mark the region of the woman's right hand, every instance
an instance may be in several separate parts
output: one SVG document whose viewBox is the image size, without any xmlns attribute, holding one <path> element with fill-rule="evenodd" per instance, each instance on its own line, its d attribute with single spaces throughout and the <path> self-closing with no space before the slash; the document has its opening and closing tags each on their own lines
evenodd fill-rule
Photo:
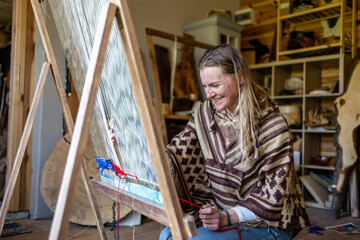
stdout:
<svg viewBox="0 0 360 240">
<path fill-rule="evenodd" d="M 115 147 L 116 144 L 116 140 L 115 135 L 113 129 L 109 129 L 108 132 L 108 133 L 109 138 Z"/>
</svg>

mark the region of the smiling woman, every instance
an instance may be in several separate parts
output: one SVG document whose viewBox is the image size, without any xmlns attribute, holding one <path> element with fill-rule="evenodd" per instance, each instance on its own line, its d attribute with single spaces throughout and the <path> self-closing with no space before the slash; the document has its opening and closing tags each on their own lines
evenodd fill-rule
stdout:
<svg viewBox="0 0 360 240">
<path fill-rule="evenodd" d="M 239 50 L 229 45 L 220 45 L 206 52 L 199 62 L 200 77 L 208 99 L 195 110 L 183 132 L 174 137 L 171 142 L 166 148 L 170 158 L 173 176 L 179 197 L 202 207 L 200 208 L 181 202 L 184 211 L 192 214 L 196 219 L 198 226 L 198 236 L 190 239 L 239 239 L 238 231 L 241 235 L 241 239 L 289 239 L 302 227 L 309 225 L 309 221 L 297 177 L 294 168 L 292 149 L 292 140 L 286 120 L 280 114 L 276 104 L 269 99 L 265 90 L 252 81 L 247 65 L 240 54 Z M 169 228 L 165 228 L 161 234 L 159 239 L 172 239 Z"/>
<path fill-rule="evenodd" d="M 234 116 L 237 108 L 239 88 L 239 84 L 237 82 L 234 78 L 233 74 L 223 74 L 222 69 L 219 67 L 213 66 L 215 67 L 208 67 L 204 69 L 200 70 L 200 75 L 201 79 L 205 92 L 207 98 L 212 100 L 215 106 L 218 111 L 227 110 L 230 115 Z"/>
</svg>

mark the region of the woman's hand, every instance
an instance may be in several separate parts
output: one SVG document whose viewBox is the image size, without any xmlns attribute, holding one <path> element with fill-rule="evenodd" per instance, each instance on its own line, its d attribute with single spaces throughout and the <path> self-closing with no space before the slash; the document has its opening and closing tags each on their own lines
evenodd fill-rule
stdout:
<svg viewBox="0 0 360 240">
<path fill-rule="evenodd" d="M 206 204 L 199 212 L 199 216 L 202 221 L 204 227 L 215 231 L 224 226 L 227 225 L 226 213 L 221 212 L 215 207 L 208 204 Z"/>
<path fill-rule="evenodd" d="M 109 129 L 108 132 L 108 136 L 114 146 L 116 145 L 116 140 L 115 135 L 113 129 Z"/>
</svg>

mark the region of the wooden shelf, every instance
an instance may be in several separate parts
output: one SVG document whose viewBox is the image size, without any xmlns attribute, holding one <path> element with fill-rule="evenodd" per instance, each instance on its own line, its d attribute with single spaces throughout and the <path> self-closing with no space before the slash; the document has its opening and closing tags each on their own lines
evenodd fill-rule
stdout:
<svg viewBox="0 0 360 240">
<path fill-rule="evenodd" d="M 339 42 L 337 43 L 327 44 L 310 47 L 298 49 L 293 50 L 281 51 L 277 54 L 280 56 L 287 56 L 304 53 L 307 52 L 317 51 L 322 50 L 329 50 L 329 48 L 336 48 L 341 46 L 341 43 Z"/>
<path fill-rule="evenodd" d="M 333 134 L 337 131 L 333 130 L 323 130 L 309 129 L 305 129 L 304 132 L 307 133 L 316 133 L 325 134 L 323 133 L 327 134 L 325 133 L 332 134 Z"/>
<path fill-rule="evenodd" d="M 291 132 L 296 133 L 302 133 L 302 129 L 294 129 L 290 128 Z"/>
<path fill-rule="evenodd" d="M 285 99 L 300 99 L 304 96 L 302 95 L 277 95 L 272 98 L 276 100 Z"/>
<path fill-rule="evenodd" d="M 305 97 L 310 98 L 329 98 L 329 99 L 338 97 L 339 96 L 341 95 L 338 93 L 334 93 L 332 94 L 306 94 Z"/>
<path fill-rule="evenodd" d="M 342 54 L 351 52 L 354 59 L 356 51 L 356 14 L 357 14 L 355 1 L 350 3 L 345 0 L 341 0 L 337 2 L 314 8 L 289 14 L 281 15 L 282 9 L 278 8 L 277 28 L 278 32 L 276 41 L 277 47 L 277 61 L 286 58 L 284 57 L 301 58 L 318 55 L 327 55 L 335 53 L 339 53 Z M 340 31 L 339 40 L 333 43 L 328 44 L 324 44 L 308 47 L 301 47 L 301 45 L 296 49 L 288 50 L 284 41 L 291 36 L 283 36 L 294 31 L 311 31 L 310 24 L 315 24 L 316 27 L 322 21 L 334 18 L 340 18 Z M 351 43 L 345 42 L 345 35 L 352 35 Z M 321 36 L 317 28 L 313 30 L 316 35 L 314 40 Z M 279 0 L 278 6 L 290 2 L 287 0 Z M 351 25 L 350 27 L 346 25 Z"/>
<path fill-rule="evenodd" d="M 320 156 L 327 155 L 331 156 L 336 155 L 336 150 L 333 146 L 333 141 L 336 131 L 323 128 L 319 128 L 307 129 L 305 122 L 309 110 L 329 104 L 342 94 L 344 90 L 346 72 L 351 61 L 350 56 L 341 53 L 323 56 L 319 56 L 286 60 L 250 66 L 251 73 L 256 76 L 259 83 L 263 83 L 270 81 L 268 84 L 269 89 L 272 94 L 278 94 L 284 90 L 286 81 L 291 77 L 298 77 L 302 78 L 302 89 L 303 94 L 293 95 L 270 95 L 271 98 L 280 105 L 298 105 L 301 110 L 301 129 L 290 129 L 293 135 L 302 138 L 302 143 L 300 161 L 300 170 L 298 173 L 301 177 L 306 176 L 311 172 L 334 171 L 336 167 L 314 165 L 310 164 L 312 156 Z M 320 94 L 309 94 L 309 92 L 331 86 L 338 81 L 338 89 L 336 93 Z M 321 204 L 313 202 L 312 206 L 327 209 L 324 204 L 328 201 L 327 194 L 319 195 L 319 200 Z M 305 181 L 311 188 L 312 184 L 312 180 L 305 177 Z M 312 189 L 313 193 L 317 193 L 317 190 Z M 307 194 L 309 198 L 312 199 L 312 195 Z M 305 193 L 311 193 L 308 189 Z"/>
<path fill-rule="evenodd" d="M 190 118 L 190 116 L 174 115 L 166 115 L 164 116 L 166 120 L 189 120 Z"/>
<path fill-rule="evenodd" d="M 301 167 L 309 169 L 325 170 L 329 170 L 331 171 L 335 170 L 335 167 L 326 166 L 310 165 L 301 165 Z"/>
<path fill-rule="evenodd" d="M 341 2 L 330 4 L 320 7 L 319 7 L 304 11 L 290 14 L 279 17 L 279 20 L 283 20 L 290 23 L 291 24 L 307 24 L 314 21 L 319 21 L 337 17 L 339 17 L 341 13 Z M 352 10 L 352 9 L 346 6 L 345 9 L 345 13 L 351 14 Z"/>
</svg>

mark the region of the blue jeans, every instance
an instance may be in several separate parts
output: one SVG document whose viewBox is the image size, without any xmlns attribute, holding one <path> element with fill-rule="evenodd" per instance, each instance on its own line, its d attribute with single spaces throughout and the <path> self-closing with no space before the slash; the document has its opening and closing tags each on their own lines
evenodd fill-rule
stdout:
<svg viewBox="0 0 360 240">
<path fill-rule="evenodd" d="M 257 240 L 255 239 L 264 240 L 287 240 L 292 239 L 292 230 L 285 229 L 276 229 L 272 227 L 257 227 L 247 226 L 243 227 L 242 225 L 236 225 L 241 231 L 241 240 Z M 189 240 L 239 240 L 238 234 L 236 229 L 223 232 L 215 232 L 209 229 L 203 227 L 197 228 L 198 235 L 192 238 L 189 238 Z M 172 238 L 171 233 L 169 227 L 165 227 L 162 231 L 160 235 L 159 240 L 171 240 Z M 224 227 L 223 229 L 230 228 L 228 227 Z"/>
</svg>

